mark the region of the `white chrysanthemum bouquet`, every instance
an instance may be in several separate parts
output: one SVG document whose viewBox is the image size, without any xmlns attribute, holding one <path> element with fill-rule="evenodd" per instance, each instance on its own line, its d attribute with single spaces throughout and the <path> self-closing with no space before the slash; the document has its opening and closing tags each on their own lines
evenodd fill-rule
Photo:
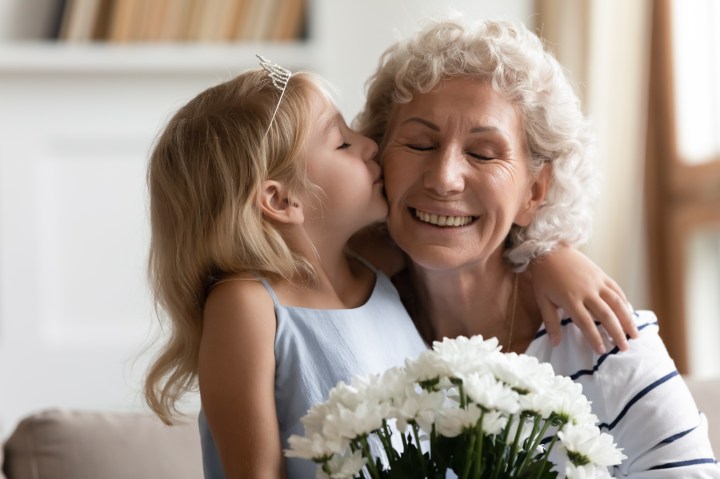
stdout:
<svg viewBox="0 0 720 479">
<path fill-rule="evenodd" d="M 302 420 L 306 436 L 290 436 L 287 455 L 311 460 L 319 464 L 319 477 L 344 478 L 446 478 L 446 474 L 463 478 L 584 478 L 609 477 L 607 466 L 617 464 L 625 457 L 607 433 L 601 433 L 580 386 L 566 377 L 556 376 L 549 364 L 541 364 L 534 357 L 500 352 L 497 339 L 469 338 L 446 339 L 413 360 L 407 360 L 404 368 L 393 368 L 380 375 L 355 377 L 349 385 L 341 383 L 331 390 L 325 403 L 314 406 Z"/>
</svg>

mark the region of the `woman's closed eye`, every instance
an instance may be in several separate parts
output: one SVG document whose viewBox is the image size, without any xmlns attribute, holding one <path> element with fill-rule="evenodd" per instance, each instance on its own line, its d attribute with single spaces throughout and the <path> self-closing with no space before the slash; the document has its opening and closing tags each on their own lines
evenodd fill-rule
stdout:
<svg viewBox="0 0 720 479">
<path fill-rule="evenodd" d="M 344 142 L 336 149 L 346 149 L 350 147 L 351 145 L 351 144 Z"/>
<path fill-rule="evenodd" d="M 476 153 L 468 151 L 467 150 L 466 154 L 471 157 L 478 160 L 486 161 L 493 160 L 497 158 L 495 155 L 489 155 Z"/>
<path fill-rule="evenodd" d="M 413 150 L 420 151 L 429 151 L 434 149 L 434 146 L 430 145 L 414 144 L 406 144 L 407 147 Z"/>
</svg>

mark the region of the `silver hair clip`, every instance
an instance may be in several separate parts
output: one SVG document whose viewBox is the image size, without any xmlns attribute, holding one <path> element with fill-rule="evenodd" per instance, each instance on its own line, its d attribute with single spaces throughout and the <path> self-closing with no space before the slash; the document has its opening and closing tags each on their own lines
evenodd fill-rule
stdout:
<svg viewBox="0 0 720 479">
<path fill-rule="evenodd" d="M 272 81 L 272 83 L 281 93 L 267 129 L 265 134 L 266 136 L 273 122 L 286 89 L 289 80 L 292 74 L 289 70 L 277 64 L 258 54 L 256 56 L 260 61 L 260 65 L 268 74 Z"/>
</svg>

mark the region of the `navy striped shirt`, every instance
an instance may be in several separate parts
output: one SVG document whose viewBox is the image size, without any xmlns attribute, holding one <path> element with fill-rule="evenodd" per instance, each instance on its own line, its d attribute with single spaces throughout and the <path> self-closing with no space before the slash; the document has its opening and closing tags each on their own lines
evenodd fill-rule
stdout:
<svg viewBox="0 0 720 479">
<path fill-rule="evenodd" d="M 615 477 L 648 478 L 720 478 L 720 470 L 709 442 L 706 418 L 698 409 L 687 387 L 679 374 L 658 333 L 657 319 L 651 311 L 636 311 L 635 320 L 640 333 L 638 339 L 630 341 L 630 351 L 620 352 L 604 333 L 607 353 L 600 356 L 590 348 L 581 331 L 569 320 L 563 320 L 563 339 L 558 347 L 553 348 L 544 329 L 540 330 L 525 353 L 552 365 L 556 374 L 566 375 L 583 386 L 583 393 L 592 403 L 593 412 L 599 418 L 601 430 L 610 433 L 628 458 L 610 473 Z"/>
</svg>

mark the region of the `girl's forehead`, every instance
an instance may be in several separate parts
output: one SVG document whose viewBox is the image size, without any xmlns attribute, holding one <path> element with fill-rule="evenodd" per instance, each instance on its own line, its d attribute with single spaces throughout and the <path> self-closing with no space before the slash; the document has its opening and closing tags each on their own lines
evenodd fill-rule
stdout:
<svg viewBox="0 0 720 479">
<path fill-rule="evenodd" d="M 310 102 L 311 118 L 308 119 L 311 122 L 312 128 L 324 127 L 330 120 L 335 121 L 335 118 L 340 115 L 338 108 L 332 97 L 321 91 L 317 91 L 311 90 L 310 97 Z"/>
</svg>

